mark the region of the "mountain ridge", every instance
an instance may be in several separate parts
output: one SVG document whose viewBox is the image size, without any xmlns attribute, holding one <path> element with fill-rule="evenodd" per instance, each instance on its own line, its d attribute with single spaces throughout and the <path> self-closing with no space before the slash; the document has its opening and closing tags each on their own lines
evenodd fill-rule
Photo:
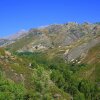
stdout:
<svg viewBox="0 0 100 100">
<path fill-rule="evenodd" d="M 0 44 L 1 45 L 0 50 L 0 98 L 1 100 L 5 100 L 5 94 L 8 100 L 13 100 L 17 99 L 22 100 L 99 100 L 100 96 L 100 41 L 100 25 L 96 24 L 92 24 L 86 23 L 82 24 L 72 23 L 66 23 L 68 24 L 58 25 L 53 25 L 42 28 L 36 29 L 37 28 L 30 29 L 27 33 L 11 40 L 7 40 L 1 39 Z"/>
<path fill-rule="evenodd" d="M 71 55 L 75 55 L 70 51 L 72 48 L 74 53 L 74 51 L 78 51 L 73 48 L 78 48 L 78 49 L 80 53 L 78 54 L 79 56 L 74 57 L 77 58 L 82 55 L 82 54 L 87 52 L 91 47 L 89 48 L 90 43 L 91 45 L 94 44 L 94 47 L 98 42 L 99 44 L 100 37 L 99 39 L 100 33 L 100 25 L 96 24 L 82 23 L 84 24 L 72 23 L 67 23 L 65 24 L 56 24 L 44 27 L 45 28 L 36 28 L 31 29 L 24 34 L 23 32 L 20 37 L 20 34 L 19 37 L 21 38 L 16 38 L 13 42 L 5 46 L 5 48 L 6 48 L 13 51 L 13 50 L 15 51 L 22 52 L 26 51 L 33 52 L 39 51 L 39 52 L 48 50 L 56 48 L 59 50 L 63 48 L 66 48 L 62 51 L 66 52 L 67 49 L 69 49 L 70 53 L 69 55 L 69 59 L 72 60 Z M 82 48 L 84 48 L 83 52 L 82 49 Z M 68 54 L 64 55 L 67 56 L 67 55 Z M 10 41 L 12 41 L 11 39 Z M 67 58 L 66 56 L 65 58 Z M 95 42 L 92 42 L 93 41 Z"/>
</svg>

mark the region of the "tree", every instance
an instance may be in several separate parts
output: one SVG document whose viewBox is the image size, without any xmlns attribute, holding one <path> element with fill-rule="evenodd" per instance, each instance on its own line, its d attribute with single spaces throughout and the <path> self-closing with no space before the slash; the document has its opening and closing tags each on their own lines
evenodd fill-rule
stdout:
<svg viewBox="0 0 100 100">
<path fill-rule="evenodd" d="M 48 73 L 45 71 L 43 67 L 39 66 L 37 68 L 34 69 L 33 77 L 32 76 L 33 84 L 34 84 L 35 92 L 37 92 L 37 94 L 35 94 L 35 96 L 34 96 L 36 98 L 36 97 L 39 97 L 39 99 L 41 99 L 41 100 L 50 100 L 50 99 L 46 99 L 46 98 L 52 98 L 51 94 L 49 90 L 50 90 L 49 81 L 50 79 L 49 79 L 49 76 Z M 45 99 L 43 99 L 44 97 Z M 38 95 L 37 94 L 38 94 Z"/>
<path fill-rule="evenodd" d="M 9 79 L 9 80 L 5 78 L 7 77 L 4 77 L 3 73 L 1 77 L 0 75 L 0 100 L 23 100 L 26 93 L 26 90 L 22 84 L 17 84 L 13 82 L 13 81 Z"/>
<path fill-rule="evenodd" d="M 53 70 L 51 74 L 51 80 L 56 83 L 59 88 L 64 88 L 65 80 L 63 76 L 60 72 L 59 70 Z"/>
<path fill-rule="evenodd" d="M 85 100 L 85 97 L 83 93 L 78 92 L 74 97 L 73 100 Z"/>
<path fill-rule="evenodd" d="M 87 80 L 82 80 L 79 84 L 78 88 L 80 92 L 84 93 L 86 99 L 88 100 L 92 100 L 94 98 L 95 94 L 95 85 L 91 82 Z"/>
</svg>

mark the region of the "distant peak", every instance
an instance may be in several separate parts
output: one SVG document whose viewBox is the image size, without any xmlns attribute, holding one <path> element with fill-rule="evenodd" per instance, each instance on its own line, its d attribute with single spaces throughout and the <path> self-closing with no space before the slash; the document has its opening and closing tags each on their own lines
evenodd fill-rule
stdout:
<svg viewBox="0 0 100 100">
<path fill-rule="evenodd" d="M 29 32 L 24 29 L 21 30 L 14 34 L 6 38 L 10 40 L 13 39 L 11 40 L 16 39 L 23 35 L 26 35 L 27 32 Z"/>
</svg>

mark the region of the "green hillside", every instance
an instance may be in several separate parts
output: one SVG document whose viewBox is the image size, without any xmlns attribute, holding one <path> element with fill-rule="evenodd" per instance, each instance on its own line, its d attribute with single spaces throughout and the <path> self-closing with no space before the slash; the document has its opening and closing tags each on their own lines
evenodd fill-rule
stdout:
<svg viewBox="0 0 100 100">
<path fill-rule="evenodd" d="M 1 100 L 5 100 L 5 95 L 7 95 L 7 100 L 12 100 L 16 99 L 21 100 L 71 100 L 72 98 L 75 100 L 99 100 L 100 94 L 100 89 L 99 84 L 100 80 L 99 75 L 100 77 L 100 67 L 99 69 L 100 63 L 100 56 L 99 58 L 100 50 L 100 45 L 98 44 L 89 51 L 85 59 L 80 62 L 79 64 L 76 60 L 72 62 L 65 62 L 65 61 L 59 53 L 60 52 L 56 53 L 54 52 L 58 50 L 52 50 L 44 52 L 33 52 L 35 53 L 29 52 L 24 52 L 20 53 L 16 52 L 12 54 L 10 52 L 3 50 L 5 49 L 0 49 L 0 71 L 1 75 L 0 86 L 0 98 Z M 53 55 L 53 56 L 50 55 L 54 54 Z"/>
<path fill-rule="evenodd" d="M 0 49 L 0 100 L 100 100 L 100 45 L 100 25 L 98 24 L 93 24 L 85 23 L 81 24 L 75 23 L 66 23 L 68 24 L 56 25 L 51 25 L 43 28 L 31 29 L 25 33 L 21 33 L 21 36 L 17 37 L 16 39 L 4 41 L 3 44 Z M 1 39 L 0 43 L 2 43 Z"/>
</svg>

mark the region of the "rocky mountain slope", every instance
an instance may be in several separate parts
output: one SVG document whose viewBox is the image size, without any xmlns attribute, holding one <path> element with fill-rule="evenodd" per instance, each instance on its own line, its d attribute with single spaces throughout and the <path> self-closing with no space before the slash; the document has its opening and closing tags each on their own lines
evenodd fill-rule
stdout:
<svg viewBox="0 0 100 100">
<path fill-rule="evenodd" d="M 78 58 L 78 57 L 85 56 L 85 55 L 91 47 L 95 46 L 96 44 L 100 43 L 100 25 L 98 24 L 93 24 L 85 23 L 81 24 L 75 23 L 65 23 L 67 24 L 55 25 L 51 25 L 43 28 L 31 29 L 27 32 L 24 34 L 19 35 L 20 38 L 16 38 L 14 42 L 15 43 L 10 43 L 10 45 L 6 46 L 6 48 L 12 51 L 24 52 L 25 51 L 34 52 L 39 51 L 37 52 L 43 51 L 52 50 L 56 48 L 59 48 L 56 50 L 60 51 L 64 51 L 63 52 L 65 59 L 70 60 Z"/>
<path fill-rule="evenodd" d="M 27 32 L 16 35 L 11 39 L 0 39 L 0 93 L 0 100 L 55 100 L 99 100 L 100 98 L 100 43 L 100 25 L 98 24 L 92 24 L 86 23 L 82 24 L 72 23 L 66 23 L 68 24 L 56 25 L 52 25 L 41 28 L 33 29 L 31 29 Z"/>
<path fill-rule="evenodd" d="M 2 46 L 8 42 L 8 40 L 6 39 L 0 39 L 0 46 Z"/>
</svg>

